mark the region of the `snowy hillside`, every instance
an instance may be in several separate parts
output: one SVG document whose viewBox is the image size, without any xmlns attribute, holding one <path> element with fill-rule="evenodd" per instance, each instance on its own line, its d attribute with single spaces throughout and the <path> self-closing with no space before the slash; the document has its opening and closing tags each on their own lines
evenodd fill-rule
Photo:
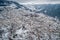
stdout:
<svg viewBox="0 0 60 40">
<path fill-rule="evenodd" d="M 55 4 L 55 7 L 53 6 L 50 5 L 48 8 L 48 5 L 43 6 L 45 5 L 38 5 L 40 6 L 36 5 L 23 5 L 13 1 L 0 1 L 0 40 L 60 40 L 60 20 L 57 18 L 52 17 L 49 13 L 49 15 L 47 15 L 49 11 L 51 13 L 51 10 L 54 10 L 52 12 L 55 13 L 54 11 L 58 10 L 59 12 L 60 8 L 59 10 L 60 6 L 59 9 L 57 6 L 57 9 L 55 8 L 56 6 Z"/>
<path fill-rule="evenodd" d="M 38 14 L 31 12 L 21 9 L 16 9 L 9 7 L 3 7 L 1 8 L 0 6 L 0 10 L 4 10 L 2 11 L 0 11 L 0 40 L 59 40 L 60 35 L 59 31 L 60 33 L 60 21 L 59 20 L 52 17 L 46 16 L 48 15 L 42 14 L 43 13 Z"/>
</svg>

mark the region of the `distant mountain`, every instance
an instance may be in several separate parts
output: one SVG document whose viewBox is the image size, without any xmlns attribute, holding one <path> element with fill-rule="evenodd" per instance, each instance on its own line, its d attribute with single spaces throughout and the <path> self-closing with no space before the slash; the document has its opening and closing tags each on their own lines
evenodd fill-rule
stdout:
<svg viewBox="0 0 60 40">
<path fill-rule="evenodd" d="M 26 10 L 28 10 L 32 12 L 32 9 L 29 9 L 27 6 L 14 1 L 0 1 L 0 7 L 3 6 L 7 6 L 18 9 L 20 8 Z"/>
<path fill-rule="evenodd" d="M 18 8 L 22 9 L 32 12 L 39 13 L 43 13 L 50 16 L 59 18 L 60 20 L 60 4 L 42 4 L 30 5 L 24 5 L 19 3 L 15 1 L 0 1 L 0 6 L 8 6 L 13 8 L 20 9 Z"/>
<path fill-rule="evenodd" d="M 20 8 L 24 6 L 14 1 L 0 1 L 0 6 L 14 6 L 11 4 L 13 4 L 17 7 L 15 8 Z"/>
<path fill-rule="evenodd" d="M 60 19 L 60 4 L 37 4 L 37 5 L 31 5 L 27 7 L 30 7 L 29 9 L 32 10 L 32 12 L 35 12 L 35 13 L 43 13 L 43 14 L 49 15 L 49 16 L 56 17 Z M 32 8 L 31 7 L 32 7 Z M 34 8 L 34 9 L 33 9 Z"/>
<path fill-rule="evenodd" d="M 0 1 L 0 6 L 7 6 L 13 3 L 11 2 L 13 1 Z"/>
</svg>

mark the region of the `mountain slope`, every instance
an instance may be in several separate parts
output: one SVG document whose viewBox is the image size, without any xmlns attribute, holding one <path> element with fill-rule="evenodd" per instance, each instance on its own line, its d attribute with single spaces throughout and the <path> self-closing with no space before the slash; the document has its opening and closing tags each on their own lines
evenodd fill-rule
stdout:
<svg viewBox="0 0 60 40">
<path fill-rule="evenodd" d="M 59 31 L 60 33 L 60 21 L 59 20 L 52 17 L 50 17 L 44 14 L 40 13 L 41 14 L 35 14 L 37 13 L 27 11 L 23 9 L 16 9 L 9 7 L 4 7 L 0 8 L 0 10 L 4 10 L 0 12 L 0 40 L 59 40 L 60 35 L 59 37 L 60 34 Z"/>
</svg>

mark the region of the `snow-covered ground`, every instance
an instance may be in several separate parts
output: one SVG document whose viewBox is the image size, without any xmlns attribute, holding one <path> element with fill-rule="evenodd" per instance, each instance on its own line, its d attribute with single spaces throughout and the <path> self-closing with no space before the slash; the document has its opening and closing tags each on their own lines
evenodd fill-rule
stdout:
<svg viewBox="0 0 60 40">
<path fill-rule="evenodd" d="M 36 6 L 36 5 L 22 5 L 16 2 L 15 1 L 13 2 L 13 1 L 6 1 L 4 2 L 0 5 L 0 40 L 60 40 L 60 20 L 58 18 L 56 18 L 46 15 L 48 12 L 47 11 L 48 11 L 48 9 L 50 10 L 51 9 L 52 10 L 50 7 L 47 6 L 41 6 L 43 8 L 39 9 L 40 8 L 40 6 Z M 56 7 L 54 7 L 55 9 L 53 10 L 58 9 Z M 2 4 L 7 6 L 1 6 Z M 44 14 L 44 11 L 46 14 Z M 46 7 L 46 9 L 44 7 Z M 41 13 L 40 11 L 42 11 Z M 51 11 L 49 11 L 50 13 Z M 1 3 L 1 2 L 0 2 Z M 8 4 L 8 5 L 7 4 Z M 52 7 L 53 8 L 53 7 Z M 48 9 L 47 9 L 48 8 Z M 50 9 L 49 8 L 50 8 Z M 36 11 L 37 11 L 37 12 Z M 39 12 L 38 11 L 39 11 Z M 38 13 L 37 12 L 38 12 Z"/>
<path fill-rule="evenodd" d="M 60 40 L 60 21 L 57 19 L 46 15 L 42 13 L 38 14 L 40 13 L 30 12 L 29 11 L 22 9 L 16 9 L 9 7 L 0 7 L 0 40 Z"/>
</svg>

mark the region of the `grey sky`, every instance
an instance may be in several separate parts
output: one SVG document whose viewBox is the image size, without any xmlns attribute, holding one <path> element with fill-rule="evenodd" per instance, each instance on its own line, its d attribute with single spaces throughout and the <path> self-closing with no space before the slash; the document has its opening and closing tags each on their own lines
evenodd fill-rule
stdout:
<svg viewBox="0 0 60 40">
<path fill-rule="evenodd" d="M 21 3 L 23 3 L 26 4 L 24 3 L 29 4 L 41 3 L 59 3 L 60 5 L 60 0 L 9 0 L 11 1 L 15 1 Z"/>
<path fill-rule="evenodd" d="M 32 2 L 30 1 L 35 2 L 46 1 L 51 2 L 51 1 L 55 2 L 56 1 L 60 1 L 60 0 L 15 0 L 13 1 L 25 2 Z"/>
</svg>

